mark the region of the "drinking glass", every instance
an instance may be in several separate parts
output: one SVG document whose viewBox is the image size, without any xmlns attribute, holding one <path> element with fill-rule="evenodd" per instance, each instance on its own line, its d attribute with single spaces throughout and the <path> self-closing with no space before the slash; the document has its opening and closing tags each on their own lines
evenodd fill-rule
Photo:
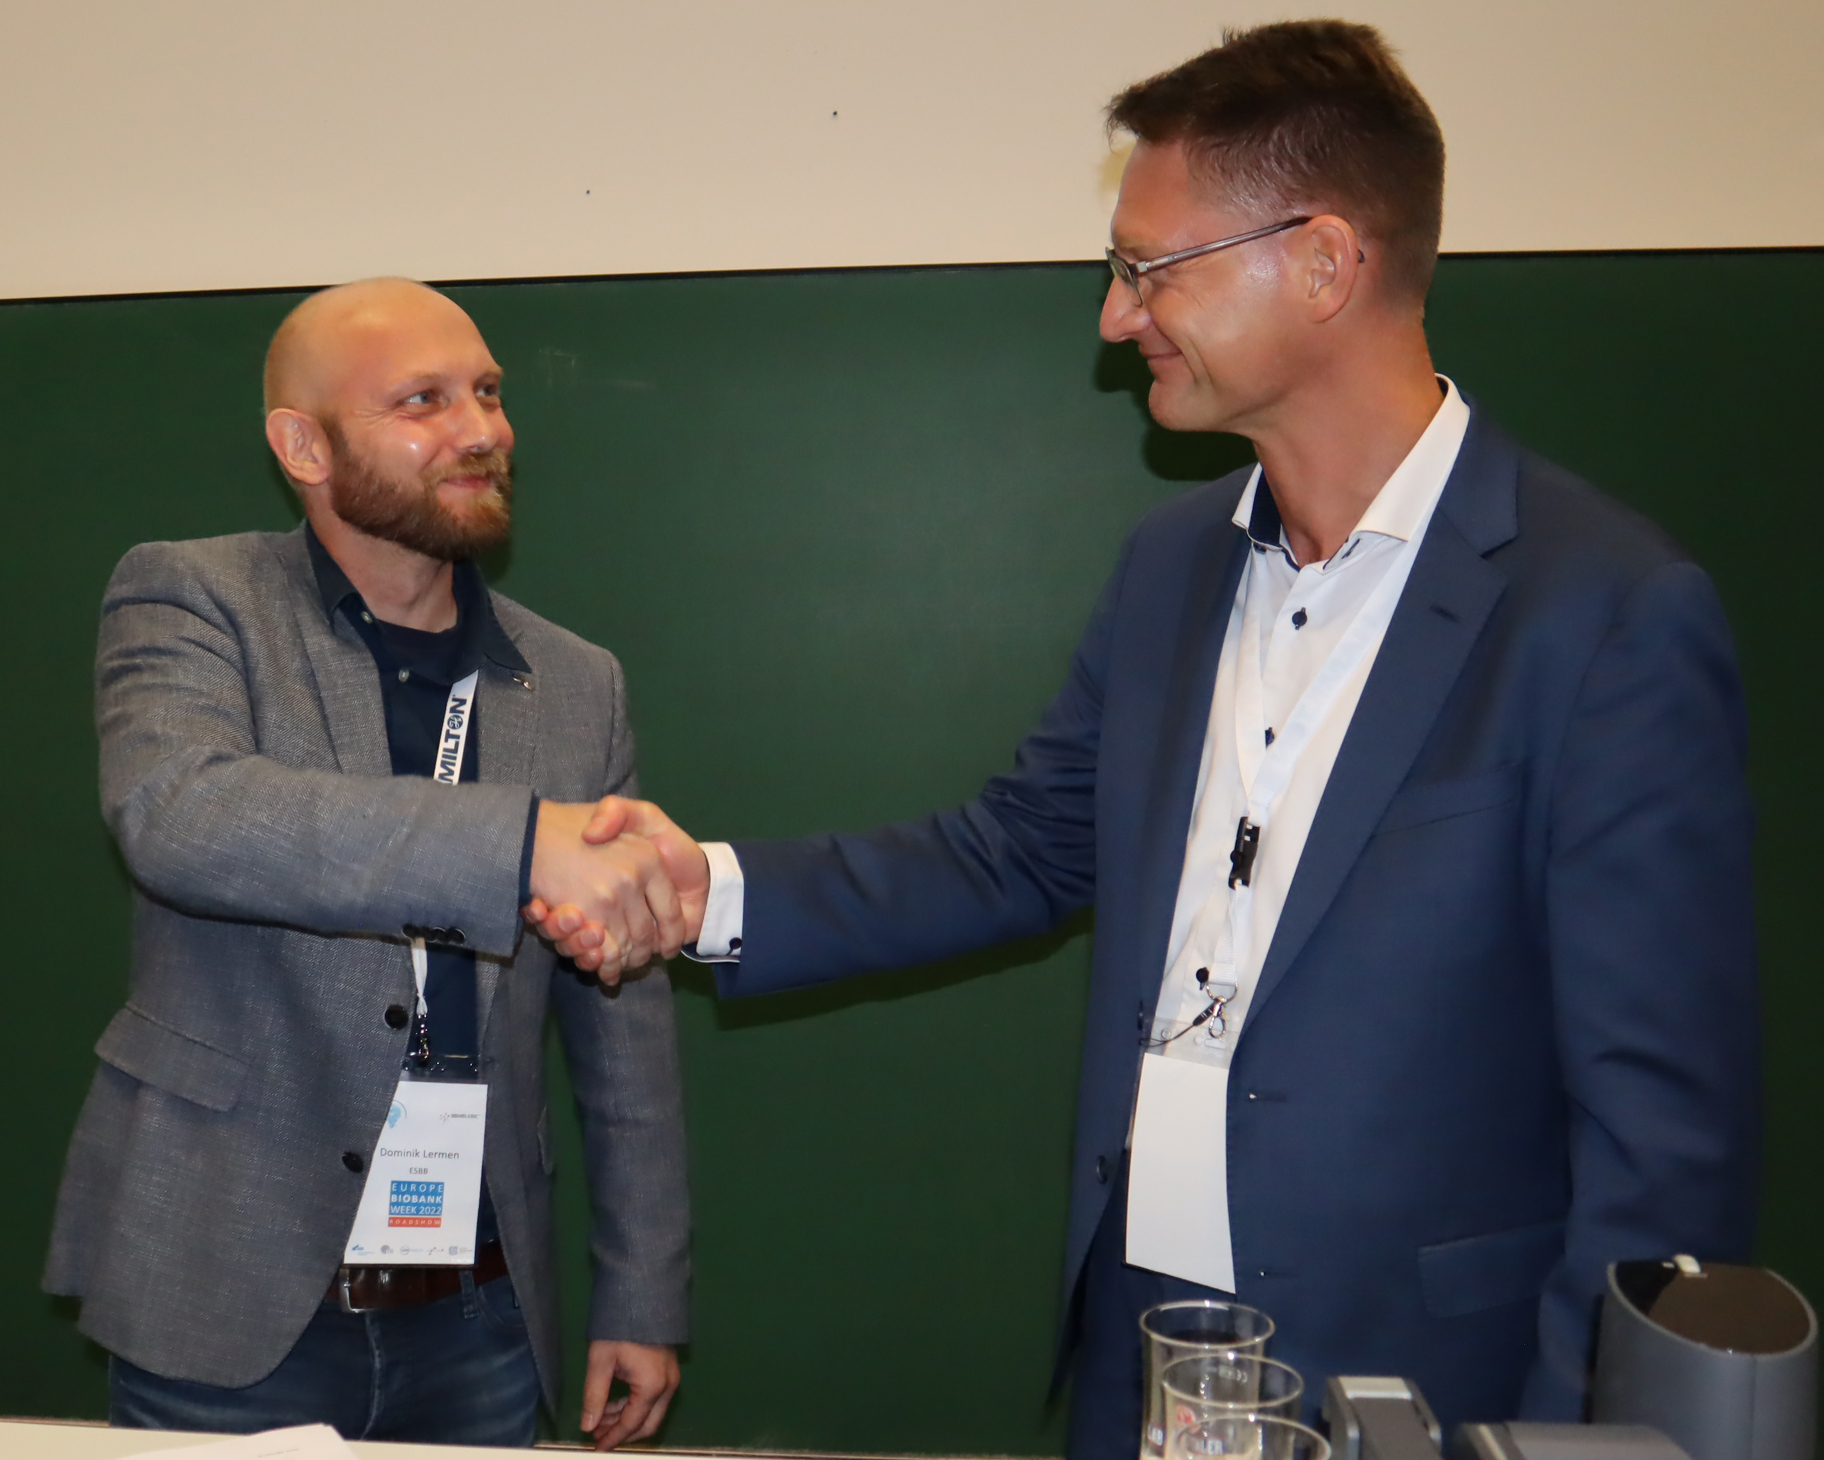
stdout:
<svg viewBox="0 0 1824 1460">
<path fill-rule="evenodd" d="M 1295 1420 L 1277 1415 L 1245 1415 L 1225 1414 L 1170 1428 L 1165 1460 L 1210 1460 L 1219 1456 L 1229 1460 L 1331 1460 L 1331 1447 L 1322 1435 Z"/>
<path fill-rule="evenodd" d="M 1160 1460 L 1164 1453 L 1165 1439 L 1161 1377 L 1166 1365 L 1178 1359 L 1218 1353 L 1260 1356 L 1275 1329 L 1270 1317 L 1258 1310 L 1230 1300 L 1192 1299 L 1165 1303 L 1146 1310 L 1140 1317 L 1144 1363 L 1143 1425 L 1140 1452 L 1142 1460 Z"/>
<path fill-rule="evenodd" d="M 1185 1414 L 1215 1417 L 1222 1415 L 1277 1414 L 1296 1418 L 1304 1386 L 1299 1372 L 1282 1362 L 1258 1356 L 1223 1352 L 1173 1360 L 1162 1372 L 1161 1383 L 1168 1433 L 1174 1422 L 1183 1423 Z"/>
</svg>

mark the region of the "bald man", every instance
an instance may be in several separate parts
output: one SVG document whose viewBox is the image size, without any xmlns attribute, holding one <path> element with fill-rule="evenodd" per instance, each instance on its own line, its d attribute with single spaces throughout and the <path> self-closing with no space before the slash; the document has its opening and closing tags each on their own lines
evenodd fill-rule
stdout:
<svg viewBox="0 0 1824 1460">
<path fill-rule="evenodd" d="M 510 525 L 512 431 L 501 402 L 501 371 L 469 317 L 447 297 L 408 281 L 378 279 L 314 294 L 276 332 L 266 367 L 266 437 L 307 519 L 297 531 L 137 546 L 120 562 L 104 597 L 96 679 L 103 809 L 135 883 L 135 938 L 128 999 L 96 1045 L 101 1062 L 73 1138 L 58 1206 L 45 1287 L 82 1299 L 81 1329 L 110 1352 L 114 1424 L 230 1433 L 325 1421 L 350 1438 L 527 1445 L 558 1377 L 550 1149 L 541 1065 L 547 1010 L 555 1011 L 583 1123 L 595 1266 L 581 1425 L 604 1448 L 654 1432 L 679 1379 L 673 1346 L 684 1338 L 688 1211 L 671 992 L 661 964 L 682 937 L 678 902 L 649 846 L 590 848 L 579 837 L 594 800 L 636 784 L 621 670 L 613 657 L 487 589 L 471 559 L 504 541 Z M 586 903 L 611 927 L 605 980 L 581 977 L 521 929 L 517 909 L 533 895 Z"/>
</svg>

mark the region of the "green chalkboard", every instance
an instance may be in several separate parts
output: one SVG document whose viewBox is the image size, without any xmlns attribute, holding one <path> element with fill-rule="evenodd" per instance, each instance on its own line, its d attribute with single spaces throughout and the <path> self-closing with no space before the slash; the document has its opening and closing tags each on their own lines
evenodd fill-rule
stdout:
<svg viewBox="0 0 1824 1460">
<path fill-rule="evenodd" d="M 1127 526 L 1162 497 L 1247 459 L 1240 442 L 1168 436 L 1146 422 L 1138 360 L 1095 339 L 1101 270 L 1071 265 L 478 285 L 457 289 L 508 370 L 507 402 L 519 435 L 519 531 L 490 571 L 504 590 L 620 654 L 628 668 L 647 790 L 701 836 L 766 835 L 866 824 L 961 799 L 999 767 L 1049 696 Z M 696 1204 L 695 1333 L 667 1444 L 1055 1454 L 1062 1424 L 1046 1401 L 1089 923 L 1044 940 L 803 996 L 722 1007 L 698 971 L 678 971 Z M 258 368 L 266 337 L 296 295 L 260 294 L 0 306 L 0 385 L 9 408 L 1 610 L 9 641 L 0 742 L 0 885 L 10 976 L 1 1082 L 9 1179 L 0 1222 L 0 1413 L 98 1415 L 105 1405 L 102 1361 L 36 1283 L 63 1145 L 92 1068 L 91 1044 L 124 993 L 125 878 L 96 813 L 89 679 L 97 599 L 114 560 L 133 542 L 289 525 L 295 514 L 260 440 Z M 1824 251 L 1755 254 L 1457 258 L 1443 263 L 1430 314 L 1440 365 L 1522 437 L 1655 516 L 1716 574 L 1740 639 L 1753 712 L 1769 1061 L 1764 1260 L 1824 1295 L 1824 1253 L 1812 1235 L 1823 1185 L 1811 1117 L 1824 1092 L 1810 1037 L 1824 1006 L 1808 924 L 1820 779 L 1810 741 L 1823 616 L 1803 556 L 1824 538 L 1809 349 L 1824 333 Z M 559 1143 L 566 1266 L 581 1292 L 582 1197 L 573 1129 Z"/>
</svg>

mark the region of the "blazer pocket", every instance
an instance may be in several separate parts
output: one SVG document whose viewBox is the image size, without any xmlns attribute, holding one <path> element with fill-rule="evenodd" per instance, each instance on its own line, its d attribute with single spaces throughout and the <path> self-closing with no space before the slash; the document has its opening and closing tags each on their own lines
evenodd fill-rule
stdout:
<svg viewBox="0 0 1824 1460">
<path fill-rule="evenodd" d="M 1430 1316 L 1441 1318 L 1457 1317 L 1506 1304 L 1536 1299 L 1564 1250 L 1564 1224 L 1560 1218 L 1419 1248 L 1418 1256 L 1424 1305 Z"/>
<path fill-rule="evenodd" d="M 115 1015 L 94 1048 L 99 1058 L 140 1082 L 210 1110 L 224 1112 L 235 1106 L 251 1065 L 247 1060 L 186 1035 L 128 1005 Z"/>
<path fill-rule="evenodd" d="M 1375 831 L 1381 834 L 1490 809 L 1515 801 L 1522 791 L 1524 763 L 1515 762 L 1483 772 L 1410 786 L 1396 794 Z"/>
</svg>

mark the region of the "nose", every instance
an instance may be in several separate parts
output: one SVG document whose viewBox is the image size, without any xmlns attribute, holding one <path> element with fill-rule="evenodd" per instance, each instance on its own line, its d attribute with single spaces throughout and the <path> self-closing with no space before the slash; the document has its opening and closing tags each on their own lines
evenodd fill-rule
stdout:
<svg viewBox="0 0 1824 1460">
<path fill-rule="evenodd" d="M 1135 338 L 1150 325 L 1150 315 L 1144 304 L 1137 299 L 1133 290 L 1119 279 L 1111 277 L 1100 316 L 1099 329 L 1101 338 L 1110 343 L 1121 343 Z"/>
<path fill-rule="evenodd" d="M 458 421 L 457 446 L 462 455 L 480 455 L 499 449 L 511 451 L 514 437 L 503 408 L 498 402 L 470 394 L 463 400 Z"/>
</svg>

